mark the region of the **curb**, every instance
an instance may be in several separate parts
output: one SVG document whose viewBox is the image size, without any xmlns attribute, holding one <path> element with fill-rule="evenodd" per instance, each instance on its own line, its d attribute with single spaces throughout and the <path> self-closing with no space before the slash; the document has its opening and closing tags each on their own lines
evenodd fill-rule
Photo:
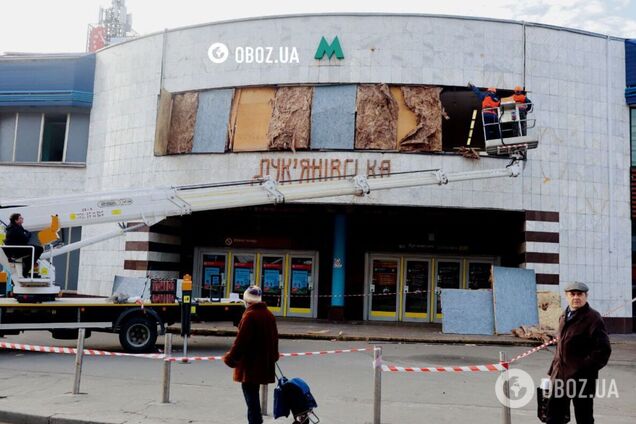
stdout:
<svg viewBox="0 0 636 424">
<path fill-rule="evenodd" d="M 113 424 L 113 422 L 108 423 L 104 422 L 90 421 L 79 419 L 51 416 L 43 416 L 10 411 L 0 410 L 0 421 L 2 421 L 14 424 Z"/>
<path fill-rule="evenodd" d="M 364 336 L 347 335 L 334 336 L 317 334 L 297 333 L 279 333 L 279 339 L 320 340 L 326 340 L 368 342 L 399 343 L 417 343 L 440 344 L 463 344 L 490 345 L 519 346 L 528 346 L 533 347 L 541 345 L 543 342 L 532 340 L 523 339 L 515 340 L 495 340 L 476 338 L 463 338 L 443 339 L 432 337 L 408 338 L 410 337 Z M 233 337 L 237 334 L 236 330 L 213 329 L 191 328 L 191 335 L 225 337 Z M 165 330 L 174 334 L 180 334 L 180 327 L 172 327 Z"/>
</svg>

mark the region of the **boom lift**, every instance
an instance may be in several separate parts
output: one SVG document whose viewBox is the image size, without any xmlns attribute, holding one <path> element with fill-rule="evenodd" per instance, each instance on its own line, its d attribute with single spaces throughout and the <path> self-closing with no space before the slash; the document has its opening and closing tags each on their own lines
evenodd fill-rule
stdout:
<svg viewBox="0 0 636 424">
<path fill-rule="evenodd" d="M 0 207 L 0 220 L 7 223 L 11 214 L 18 213 L 25 217 L 25 228 L 31 231 L 40 231 L 40 237 L 46 248 L 39 262 L 40 278 L 22 278 L 20 258 L 8 258 L 0 248 L 0 264 L 11 271 L 14 297 L 20 302 L 54 300 L 60 289 L 55 283 L 55 272 L 52 262 L 52 257 L 115 237 L 144 225 L 151 226 L 168 217 L 186 215 L 200 211 L 280 203 L 349 195 L 364 196 L 375 190 L 381 190 L 444 184 L 454 182 L 518 176 L 523 168 L 526 149 L 536 147 L 536 143 L 517 146 L 509 166 L 496 169 L 446 173 L 441 169 L 397 173 L 387 176 L 370 178 L 360 175 L 342 179 L 311 182 L 299 181 L 281 184 L 271 178 L 229 183 L 134 189 L 103 192 L 74 194 L 54 197 L 16 200 Z M 53 247 L 57 232 L 61 228 L 100 224 L 120 223 L 117 229 L 61 247 Z M 129 227 L 126 223 L 140 221 L 144 223 Z"/>
</svg>

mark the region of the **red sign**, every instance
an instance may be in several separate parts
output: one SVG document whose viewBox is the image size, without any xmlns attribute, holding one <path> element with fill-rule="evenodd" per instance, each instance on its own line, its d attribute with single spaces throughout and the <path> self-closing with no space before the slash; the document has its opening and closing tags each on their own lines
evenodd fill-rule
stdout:
<svg viewBox="0 0 636 424">
<path fill-rule="evenodd" d="M 94 52 L 104 47 L 106 43 L 105 36 L 105 28 L 101 26 L 94 26 L 96 27 L 91 27 L 89 35 L 89 52 Z"/>
</svg>

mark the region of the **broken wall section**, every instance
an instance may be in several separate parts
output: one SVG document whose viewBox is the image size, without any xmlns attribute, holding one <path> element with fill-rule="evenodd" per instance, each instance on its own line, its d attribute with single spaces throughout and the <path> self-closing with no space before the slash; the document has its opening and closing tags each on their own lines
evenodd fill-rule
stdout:
<svg viewBox="0 0 636 424">
<path fill-rule="evenodd" d="M 287 150 L 308 149 L 310 142 L 311 108 L 313 93 L 313 87 L 308 87 L 300 86 L 298 87 L 281 87 L 277 89 L 274 99 L 273 109 L 268 131 L 268 148 L 271 150 Z"/>
<path fill-rule="evenodd" d="M 370 150 L 397 150 L 397 129 L 398 105 L 387 84 L 362 84 L 358 86 L 356 104 L 356 109 L 357 113 L 356 122 L 355 149 Z"/>
<path fill-rule="evenodd" d="M 402 86 L 401 89 L 405 104 L 416 116 L 417 123 L 415 127 L 399 140 L 399 151 L 425 152 L 435 152 L 442 151 L 442 118 L 446 116 L 443 109 L 440 98 L 442 88 L 438 87 L 424 86 Z"/>
<path fill-rule="evenodd" d="M 187 92 L 185 93 L 177 94 L 173 96 L 170 118 L 170 126 L 167 144 L 167 154 L 175 154 L 192 153 L 195 126 L 198 106 L 198 92 Z"/>
</svg>

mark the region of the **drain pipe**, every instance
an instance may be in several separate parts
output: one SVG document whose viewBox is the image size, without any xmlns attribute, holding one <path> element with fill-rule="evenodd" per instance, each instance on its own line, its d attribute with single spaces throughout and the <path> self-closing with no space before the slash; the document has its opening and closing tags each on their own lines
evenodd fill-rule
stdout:
<svg viewBox="0 0 636 424">
<path fill-rule="evenodd" d="M 610 56 L 609 52 L 610 44 L 610 37 L 608 34 L 606 37 L 606 125 L 607 141 L 608 167 L 608 181 L 609 203 L 608 207 L 609 225 L 609 254 L 612 255 L 614 250 L 614 237 L 613 233 L 614 227 L 613 210 L 614 198 L 613 189 L 614 171 L 612 142 L 611 135 L 610 112 L 610 91 L 611 87 L 610 68 Z M 610 271 L 610 279 L 612 277 Z"/>
</svg>

